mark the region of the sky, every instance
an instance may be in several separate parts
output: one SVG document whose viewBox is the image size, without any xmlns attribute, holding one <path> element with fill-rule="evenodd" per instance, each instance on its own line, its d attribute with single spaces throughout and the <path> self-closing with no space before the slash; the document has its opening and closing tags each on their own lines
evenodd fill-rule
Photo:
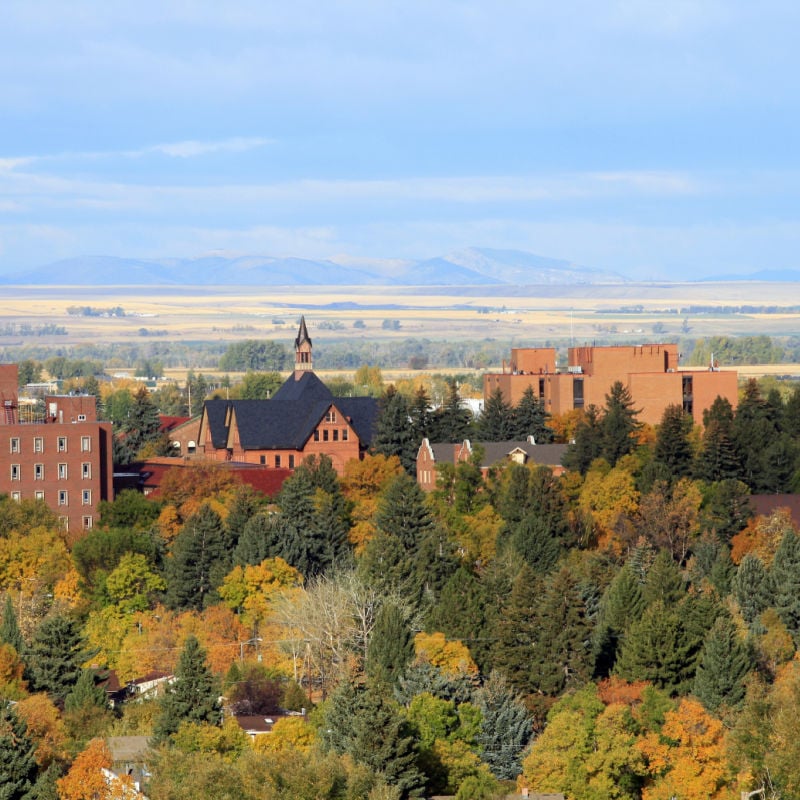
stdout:
<svg viewBox="0 0 800 800">
<path fill-rule="evenodd" d="M 681 279 L 800 267 L 800 46 L 800 4 L 793 0 L 645 1 L 435 0 L 280 0 L 139 0 L 136 4 L 109 0 L 5 0 L 0 28 L 0 275 L 86 254 L 144 258 L 193 257 L 212 252 L 345 259 L 433 258 L 471 246 L 522 250 L 644 279 Z"/>
</svg>

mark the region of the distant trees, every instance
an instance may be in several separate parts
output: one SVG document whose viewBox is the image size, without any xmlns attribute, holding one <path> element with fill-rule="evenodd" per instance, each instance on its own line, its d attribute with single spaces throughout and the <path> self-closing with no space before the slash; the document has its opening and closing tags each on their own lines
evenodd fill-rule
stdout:
<svg viewBox="0 0 800 800">
<path fill-rule="evenodd" d="M 220 359 L 218 365 L 218 370 L 226 372 L 243 372 L 247 371 L 264 372 L 282 371 L 290 365 L 290 356 L 285 346 L 276 342 L 261 340 L 246 340 L 244 341 L 231 343 Z"/>
</svg>

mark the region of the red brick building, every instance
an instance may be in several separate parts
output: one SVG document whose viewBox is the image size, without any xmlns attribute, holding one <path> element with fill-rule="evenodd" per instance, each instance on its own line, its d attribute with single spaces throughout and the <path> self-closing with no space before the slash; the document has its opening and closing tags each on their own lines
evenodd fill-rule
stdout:
<svg viewBox="0 0 800 800">
<path fill-rule="evenodd" d="M 304 318 L 295 341 L 296 358 L 294 371 L 270 400 L 209 400 L 205 402 L 198 435 L 198 445 L 206 459 L 253 464 L 280 469 L 294 469 L 310 454 L 327 454 L 338 473 L 342 475 L 346 461 L 362 458 L 370 443 L 377 412 L 377 400 L 369 397 L 336 398 L 313 372 L 312 347 Z"/>
<path fill-rule="evenodd" d="M 545 410 L 552 415 L 559 415 L 573 409 L 594 405 L 600 408 L 605 405 L 605 397 L 614 382 L 620 381 L 629 389 L 636 409 L 640 409 L 639 420 L 651 424 L 659 423 L 667 405 L 680 405 L 691 414 L 697 424 L 702 424 L 702 414 L 718 396 L 728 399 L 735 409 L 737 402 L 738 375 L 735 370 L 720 371 L 715 365 L 707 369 L 679 369 L 677 344 L 654 344 L 633 346 L 586 346 L 569 348 L 567 370 L 556 369 L 556 352 L 554 348 L 512 348 L 510 362 L 504 362 L 502 372 L 485 374 L 484 379 L 484 398 L 485 402 L 499 387 L 506 401 L 516 405 L 528 387 L 532 387 L 536 396 L 543 401 Z"/>
<path fill-rule="evenodd" d="M 0 491 L 15 500 L 42 499 L 61 519 L 65 528 L 73 533 L 93 527 L 98 518 L 97 508 L 100 501 L 113 499 L 112 433 L 111 423 L 97 421 L 95 397 L 86 395 L 45 395 L 43 412 L 20 406 L 18 391 L 18 367 L 13 364 L 0 366 Z"/>
</svg>

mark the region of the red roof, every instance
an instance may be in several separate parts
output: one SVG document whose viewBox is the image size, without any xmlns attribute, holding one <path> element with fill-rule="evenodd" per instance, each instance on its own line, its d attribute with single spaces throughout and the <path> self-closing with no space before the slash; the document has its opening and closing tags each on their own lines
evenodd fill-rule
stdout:
<svg viewBox="0 0 800 800">
<path fill-rule="evenodd" d="M 168 432 L 189 421 L 192 417 L 178 416 L 159 415 L 159 419 L 160 423 L 159 428 L 159 432 L 162 433 Z"/>
</svg>

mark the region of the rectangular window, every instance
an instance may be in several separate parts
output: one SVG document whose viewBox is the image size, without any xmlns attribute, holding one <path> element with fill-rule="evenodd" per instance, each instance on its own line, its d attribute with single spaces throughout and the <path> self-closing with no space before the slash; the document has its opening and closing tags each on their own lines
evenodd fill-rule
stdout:
<svg viewBox="0 0 800 800">
<path fill-rule="evenodd" d="M 275 467 L 280 469 L 281 465 L 281 456 L 276 454 L 275 459 Z"/>
<path fill-rule="evenodd" d="M 321 441 L 320 440 L 320 434 L 319 430 L 315 430 L 314 433 L 313 438 L 315 442 Z"/>
<path fill-rule="evenodd" d="M 335 410 L 331 409 L 325 413 L 325 421 L 329 423 L 336 423 L 336 414 Z"/>
<path fill-rule="evenodd" d="M 82 465 L 82 479 L 91 479 L 91 463 L 85 462 Z"/>
<path fill-rule="evenodd" d="M 324 431 L 323 429 L 323 441 L 328 441 L 329 439 L 329 432 L 326 428 Z"/>
<path fill-rule="evenodd" d="M 62 530 L 67 531 L 69 530 L 69 518 L 65 516 L 61 516 L 59 519 L 62 529 Z"/>
<path fill-rule="evenodd" d="M 339 431 L 338 429 L 334 429 L 332 433 L 333 433 L 333 441 L 338 441 L 339 439 Z"/>
<path fill-rule="evenodd" d="M 58 479 L 63 480 L 67 479 L 67 463 L 58 463 Z"/>
<path fill-rule="evenodd" d="M 82 505 L 91 505 L 92 499 L 91 490 L 82 490 Z"/>
<path fill-rule="evenodd" d="M 11 464 L 11 480 L 13 481 L 17 480 L 21 480 L 21 469 L 19 464 Z"/>
<path fill-rule="evenodd" d="M 43 437 L 34 437 L 34 453 L 43 453 Z"/>
<path fill-rule="evenodd" d="M 20 439 L 17 437 L 12 437 L 10 440 L 10 453 L 20 453 Z"/>
<path fill-rule="evenodd" d="M 91 452 L 91 436 L 81 436 L 81 452 Z"/>
<path fill-rule="evenodd" d="M 348 441 L 349 437 L 349 430 L 346 428 L 342 430 L 342 440 L 344 441 Z"/>
<path fill-rule="evenodd" d="M 294 469 L 295 465 L 295 456 L 291 453 L 288 457 L 288 466 L 290 469 Z"/>
<path fill-rule="evenodd" d="M 262 465 L 266 465 L 266 457 L 265 455 L 261 455 L 259 458 L 260 464 Z"/>
<path fill-rule="evenodd" d="M 86 415 L 84 414 L 79 414 L 77 418 L 78 420 L 78 422 L 82 422 L 86 421 Z"/>
<path fill-rule="evenodd" d="M 87 530 L 92 528 L 92 517 L 90 516 L 84 516 L 82 519 L 83 529 Z"/>
<path fill-rule="evenodd" d="M 21 495 L 19 491 L 14 491 L 12 492 L 11 493 L 11 499 L 17 502 L 21 501 Z"/>
<path fill-rule="evenodd" d="M 34 496 L 35 500 L 39 500 L 44 501 L 45 497 L 45 495 L 44 491 L 38 490 L 40 491 L 35 491 Z"/>
<path fill-rule="evenodd" d="M 58 505 L 62 505 L 64 506 L 68 505 L 68 492 L 65 490 L 59 490 L 58 495 Z"/>
<path fill-rule="evenodd" d="M 57 439 L 57 452 L 67 452 L 67 437 L 63 436 L 59 436 Z"/>
<path fill-rule="evenodd" d="M 573 408 L 578 409 L 582 409 L 584 406 L 584 385 L 583 378 L 573 378 Z"/>
<path fill-rule="evenodd" d="M 44 465 L 40 463 L 34 465 L 34 480 L 44 480 Z"/>
</svg>

